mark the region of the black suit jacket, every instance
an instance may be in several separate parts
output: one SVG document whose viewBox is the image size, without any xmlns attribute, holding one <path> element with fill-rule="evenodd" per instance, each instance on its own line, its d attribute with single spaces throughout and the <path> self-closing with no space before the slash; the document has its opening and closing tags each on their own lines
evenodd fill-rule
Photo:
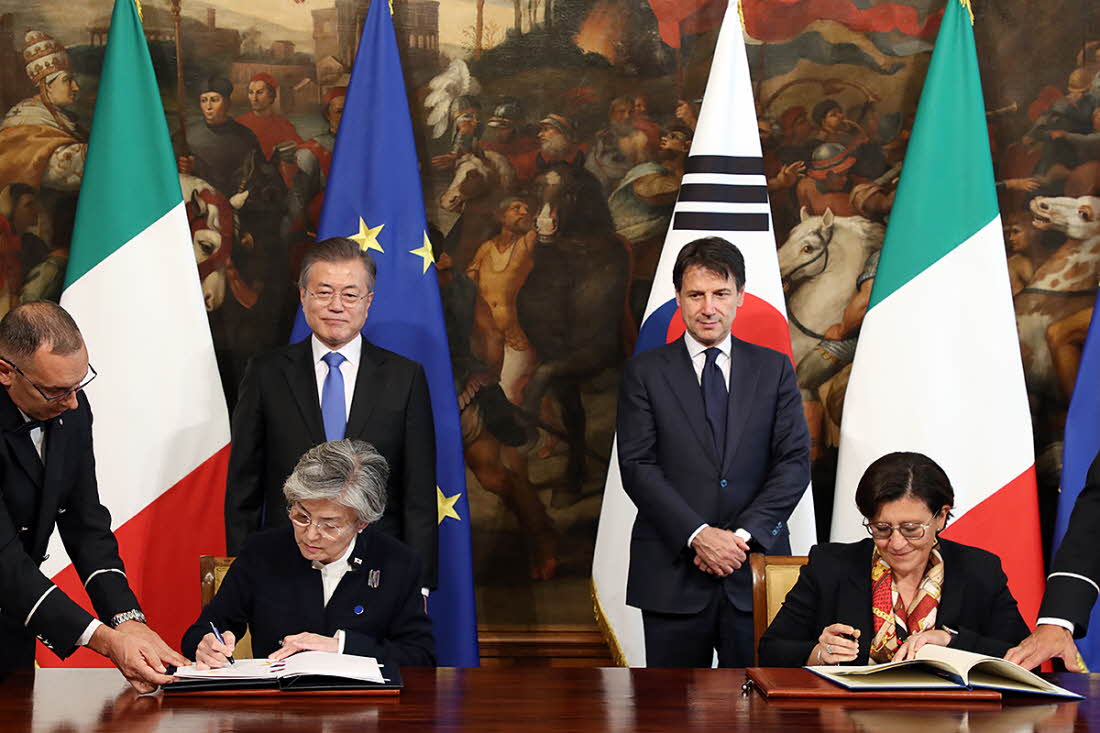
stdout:
<svg viewBox="0 0 1100 733">
<path fill-rule="evenodd" d="M 238 401 L 232 417 L 232 444 L 228 471 L 225 512 L 228 555 L 238 555 L 249 535 L 262 528 L 289 526 L 282 487 L 302 454 L 325 440 L 311 342 L 311 338 L 252 358 L 241 383 Z M 422 585 L 435 588 L 437 555 L 437 516 L 434 425 L 426 379 L 421 365 L 363 340 L 361 358 L 345 437 L 368 441 L 385 457 L 390 467 L 385 514 L 375 527 L 405 542 L 418 553 L 423 564 Z"/>
<path fill-rule="evenodd" d="M 345 630 L 344 653 L 378 658 L 383 663 L 401 666 L 434 666 L 435 660 L 431 622 L 425 613 L 420 583 L 420 560 L 408 547 L 371 527 L 359 535 L 349 560 L 351 569 L 341 579 L 327 605 L 323 604 L 322 576 L 300 552 L 289 527 L 254 534 L 228 571 L 217 594 L 182 638 L 181 651 L 192 660 L 197 646 L 214 623 L 220 631 L 232 631 L 239 640 L 248 626 L 252 634 L 252 650 L 258 659 L 276 651 L 283 636 L 306 632 L 333 636 L 337 630 Z M 377 587 L 372 587 L 371 576 L 377 571 Z"/>
<path fill-rule="evenodd" d="M 1100 527 L 1100 454 L 1098 454 L 1089 469 L 1084 487 L 1075 502 L 1064 537 L 1054 559 L 1038 617 L 1052 617 L 1071 621 L 1074 625 L 1074 637 L 1079 638 L 1086 636 L 1091 611 L 1098 594 L 1097 587 L 1100 583 L 1100 551 L 1094 543 Z"/>
<path fill-rule="evenodd" d="M 78 407 L 46 423 L 44 467 L 27 432 L 18 429 L 25 421 L 5 389 L 0 391 L 0 650 L 0 676 L 12 669 L 33 667 L 35 636 L 63 659 L 75 650 L 77 641 L 93 617 L 54 586 L 39 569 L 55 526 L 100 618 L 106 621 L 119 612 L 141 608 L 127 582 L 108 510 L 99 502 L 91 435 L 92 415 L 85 395 L 78 392 Z"/>
<path fill-rule="evenodd" d="M 874 543 L 868 538 L 856 543 L 826 543 L 813 548 L 796 584 L 788 594 L 782 607 L 760 641 L 758 658 L 762 667 L 797 667 L 805 664 L 823 629 L 832 623 L 844 623 L 859 629 L 859 657 L 848 664 L 868 664 L 870 644 L 874 634 L 871 600 L 871 561 Z M 937 628 L 946 628 L 958 633 L 951 646 L 963 650 L 1000 657 L 1027 636 L 1030 631 L 1020 614 L 998 557 L 982 549 L 940 539 L 940 549 L 944 564 L 943 590 L 937 614 Z"/>
<path fill-rule="evenodd" d="M 720 463 L 706 420 L 702 393 L 683 339 L 636 355 L 627 362 L 621 384 L 617 426 L 618 454 L 623 486 L 639 510 L 632 531 L 626 603 L 646 610 L 669 613 L 695 613 L 701 611 L 720 587 L 733 604 L 743 611 L 751 610 L 751 575 L 747 564 L 724 579 L 717 579 L 695 568 L 688 538 L 702 523 L 729 529 L 745 528 L 752 536 L 754 548 L 773 554 L 786 554 L 790 552 L 787 520 L 809 482 L 809 438 L 794 372 L 787 355 L 733 338 L 725 457 Z"/>
</svg>

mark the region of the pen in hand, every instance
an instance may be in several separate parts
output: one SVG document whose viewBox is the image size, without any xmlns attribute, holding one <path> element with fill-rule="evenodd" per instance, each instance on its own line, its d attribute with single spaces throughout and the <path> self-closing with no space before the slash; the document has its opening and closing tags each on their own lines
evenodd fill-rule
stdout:
<svg viewBox="0 0 1100 733">
<path fill-rule="evenodd" d="M 225 642 L 221 634 L 215 625 L 210 621 L 210 625 L 217 641 L 225 646 Z M 230 664 L 236 664 L 232 656 L 233 655 L 227 655 L 227 659 Z"/>
</svg>

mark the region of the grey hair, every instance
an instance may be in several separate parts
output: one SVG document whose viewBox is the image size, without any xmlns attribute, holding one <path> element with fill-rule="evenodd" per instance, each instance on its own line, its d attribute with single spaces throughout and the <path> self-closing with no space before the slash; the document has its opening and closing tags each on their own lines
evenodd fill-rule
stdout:
<svg viewBox="0 0 1100 733">
<path fill-rule="evenodd" d="M 355 260 L 361 261 L 366 271 L 368 293 L 374 290 L 377 266 L 369 252 L 360 248 L 359 244 L 345 237 L 331 237 L 316 243 L 307 249 L 301 263 L 298 284 L 299 288 L 306 289 L 308 285 L 310 271 L 313 265 L 322 261 L 332 263 L 345 262 Z"/>
<path fill-rule="evenodd" d="M 0 321 L 0 356 L 7 358 L 30 358 L 44 345 L 53 353 L 62 356 L 67 356 L 80 350 L 85 343 L 76 323 L 65 309 L 51 301 L 32 301 L 13 308 Z"/>
<path fill-rule="evenodd" d="M 360 520 L 369 524 L 378 521 L 384 513 L 387 498 L 386 489 L 389 472 L 388 462 L 371 444 L 360 440 L 346 439 L 319 444 L 307 451 L 298 462 L 282 489 L 288 505 L 308 500 L 328 500 L 352 509 Z"/>
</svg>

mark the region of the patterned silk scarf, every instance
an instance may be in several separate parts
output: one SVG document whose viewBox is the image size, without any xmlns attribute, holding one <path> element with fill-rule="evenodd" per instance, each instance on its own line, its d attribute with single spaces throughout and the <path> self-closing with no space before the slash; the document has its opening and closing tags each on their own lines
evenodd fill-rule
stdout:
<svg viewBox="0 0 1100 733">
<path fill-rule="evenodd" d="M 943 561 L 937 545 L 932 549 L 926 569 L 916 594 L 908 608 L 904 606 L 894 582 L 891 568 L 882 557 L 876 545 L 872 558 L 872 609 L 875 634 L 871 642 L 870 655 L 872 661 L 878 663 L 891 661 L 895 653 L 909 635 L 935 627 L 938 607 L 942 592 Z"/>
</svg>

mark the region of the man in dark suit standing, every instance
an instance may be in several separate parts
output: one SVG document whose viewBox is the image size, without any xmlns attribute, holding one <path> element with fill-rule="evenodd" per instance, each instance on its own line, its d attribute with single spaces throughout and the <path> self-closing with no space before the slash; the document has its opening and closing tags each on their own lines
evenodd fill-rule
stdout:
<svg viewBox="0 0 1100 733">
<path fill-rule="evenodd" d="M 1035 631 L 1018 646 L 1008 651 L 1005 658 L 1029 669 L 1056 657 L 1061 659 L 1069 671 L 1083 671 L 1074 639 L 1086 637 L 1092 609 L 1100 592 L 1100 553 L 1095 544 L 1097 532 L 1100 528 L 1100 453 L 1089 468 L 1084 486 L 1075 502 L 1064 537 L 1054 558 L 1041 605 Z"/>
<path fill-rule="evenodd" d="M 715 648 L 721 667 L 743 667 L 752 665 L 751 575 L 746 560 L 750 549 L 779 555 L 790 553 L 787 520 L 809 482 L 809 439 L 794 371 L 787 355 L 731 337 L 731 325 L 744 298 L 745 266 L 740 250 L 722 238 L 711 237 L 688 243 L 679 253 L 673 272 L 676 297 L 687 331 L 684 338 L 634 356 L 625 366 L 618 411 L 618 454 L 624 488 L 639 509 L 632 533 L 626 602 L 642 610 L 648 666 L 657 667 L 710 667 Z"/>
<path fill-rule="evenodd" d="M 313 334 L 307 339 L 253 358 L 247 368 L 232 419 L 232 444 L 228 473 L 225 510 L 228 553 L 238 555 L 248 536 L 260 529 L 290 525 L 281 488 L 301 456 L 312 447 L 326 441 L 352 438 L 372 443 L 390 465 L 386 511 L 376 528 L 412 546 L 423 562 L 423 588 L 436 586 L 437 520 L 434 425 L 425 373 L 419 364 L 370 343 L 361 334 L 373 297 L 376 270 L 374 260 L 356 242 L 343 238 L 329 238 L 310 247 L 302 260 L 299 289 L 304 316 Z"/>
<path fill-rule="evenodd" d="M 41 301 L 24 304 L 8 312 L 0 323 L 0 503 L 0 678 L 14 669 L 33 669 L 36 637 L 63 659 L 84 645 L 109 658 L 139 692 L 147 692 L 172 679 L 165 675 L 165 664 L 187 664 L 150 629 L 126 577 L 108 510 L 100 503 L 93 456 L 90 406 L 81 389 L 95 377 L 81 333 L 69 314 L 53 302 Z M 39 570 L 55 525 L 101 622 L 64 594 Z"/>
</svg>

